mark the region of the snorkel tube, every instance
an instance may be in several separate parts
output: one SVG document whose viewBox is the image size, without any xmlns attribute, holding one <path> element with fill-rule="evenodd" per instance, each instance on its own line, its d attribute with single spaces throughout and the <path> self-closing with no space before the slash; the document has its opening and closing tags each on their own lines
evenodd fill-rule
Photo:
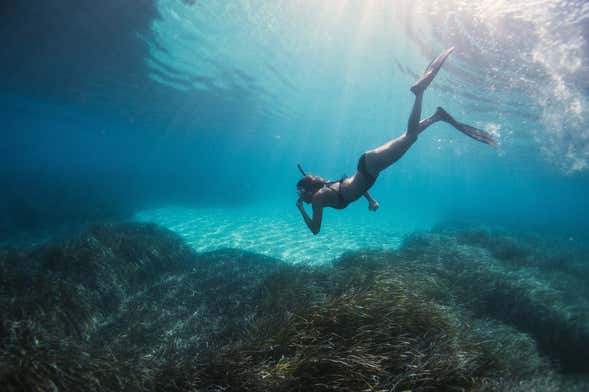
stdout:
<svg viewBox="0 0 589 392">
<path fill-rule="evenodd" d="M 304 188 L 300 187 L 297 184 L 297 193 L 299 196 L 299 201 L 296 203 L 298 203 L 302 200 L 302 196 L 304 192 Z M 304 178 L 306 175 L 306 174 L 301 165 L 299 164 L 301 163 L 297 163 L 297 167 L 303 176 Z"/>
<path fill-rule="evenodd" d="M 297 163 L 297 167 L 304 177 L 305 175 L 306 177 L 306 174 L 302 167 L 300 163 Z"/>
</svg>

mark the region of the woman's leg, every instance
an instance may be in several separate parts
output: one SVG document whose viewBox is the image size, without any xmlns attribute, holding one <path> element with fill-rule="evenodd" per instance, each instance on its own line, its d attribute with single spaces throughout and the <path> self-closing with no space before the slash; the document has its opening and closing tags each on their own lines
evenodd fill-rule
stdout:
<svg viewBox="0 0 589 392">
<path fill-rule="evenodd" d="M 366 152 L 366 168 L 369 173 L 375 177 L 382 171 L 402 157 L 405 153 L 417 139 L 419 134 L 431 125 L 439 121 L 445 122 L 451 125 L 459 131 L 476 140 L 494 146 L 498 145 L 495 139 L 490 133 L 485 131 L 460 122 L 456 120 L 442 108 L 438 107 L 435 113 L 431 116 L 423 120 L 419 121 L 419 117 L 421 110 L 421 97 L 416 95 L 416 101 L 409 119 L 408 130 L 402 135 L 375 149 Z"/>
<path fill-rule="evenodd" d="M 443 119 L 439 115 L 438 111 L 432 116 L 419 122 L 421 108 L 422 94 L 416 96 L 415 103 L 409 121 L 409 130 L 399 137 L 373 150 L 368 151 L 364 154 L 363 163 L 361 158 L 358 170 L 349 182 L 344 195 L 350 200 L 354 200 L 365 194 L 372 185 L 380 172 L 402 157 L 409 148 L 417 139 L 418 134 L 434 123 Z"/>
<path fill-rule="evenodd" d="M 453 52 L 454 48 L 450 48 L 442 53 L 429 64 L 421 78 L 411 87 L 411 91 L 415 94 L 415 101 L 408 122 L 407 131 L 402 135 L 397 138 L 392 140 L 377 148 L 366 152 L 365 154 L 366 168 L 369 173 L 375 177 L 383 170 L 401 158 L 417 139 L 419 133 L 430 125 L 439 120 L 438 113 L 420 123 L 423 95 L 425 90 L 430 84 L 449 55 Z"/>
<path fill-rule="evenodd" d="M 436 75 L 446 59 L 452 52 L 454 48 L 450 48 L 438 56 L 427 68 L 423 76 L 411 87 L 411 91 L 415 94 L 415 101 L 408 122 L 407 131 L 402 135 L 397 138 L 390 141 L 375 149 L 366 152 L 365 155 L 366 170 L 372 177 L 376 177 L 380 172 L 400 159 L 413 144 L 417 139 L 419 134 L 431 125 L 438 121 L 443 121 L 448 123 L 463 133 L 481 142 L 492 145 L 496 145 L 494 138 L 487 132 L 457 121 L 443 109 L 438 107 L 435 114 L 424 120 L 420 121 L 423 96 L 424 92 Z"/>
<path fill-rule="evenodd" d="M 375 177 L 382 171 L 402 157 L 418 138 L 418 135 L 431 125 L 438 121 L 442 120 L 438 111 L 433 115 L 425 119 L 420 121 L 423 92 L 416 94 L 412 111 L 409 118 L 407 131 L 402 135 L 372 150 L 366 152 L 366 168 L 370 174 Z"/>
</svg>

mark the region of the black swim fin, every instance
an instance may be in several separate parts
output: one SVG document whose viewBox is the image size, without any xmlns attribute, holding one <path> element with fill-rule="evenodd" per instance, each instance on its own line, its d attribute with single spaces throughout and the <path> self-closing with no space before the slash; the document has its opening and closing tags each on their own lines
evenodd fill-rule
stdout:
<svg viewBox="0 0 589 392">
<path fill-rule="evenodd" d="M 436 111 L 436 115 L 439 116 L 440 120 L 449 123 L 461 132 L 474 139 L 492 146 L 497 146 L 497 143 L 490 133 L 476 128 L 466 124 L 461 123 L 457 121 L 448 113 L 442 108 L 438 107 Z"/>
<path fill-rule="evenodd" d="M 444 63 L 448 56 L 454 51 L 454 47 L 451 47 L 439 55 L 429 64 L 421 78 L 409 89 L 415 94 L 422 92 L 426 89 L 435 77 Z"/>
</svg>

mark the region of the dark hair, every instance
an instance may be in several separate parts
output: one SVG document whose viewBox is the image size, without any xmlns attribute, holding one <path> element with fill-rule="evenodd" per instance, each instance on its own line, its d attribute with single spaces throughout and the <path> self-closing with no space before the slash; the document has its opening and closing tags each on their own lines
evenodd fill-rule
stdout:
<svg viewBox="0 0 589 392">
<path fill-rule="evenodd" d="M 302 188 L 313 193 L 320 189 L 325 185 L 326 181 L 322 178 L 318 176 L 307 174 L 302 179 L 297 182 L 297 189 Z"/>
</svg>

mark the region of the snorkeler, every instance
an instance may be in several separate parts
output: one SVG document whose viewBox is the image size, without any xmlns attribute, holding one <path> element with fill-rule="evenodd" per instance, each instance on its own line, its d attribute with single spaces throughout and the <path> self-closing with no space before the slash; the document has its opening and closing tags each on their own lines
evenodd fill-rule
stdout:
<svg viewBox="0 0 589 392">
<path fill-rule="evenodd" d="M 369 211 L 376 211 L 379 206 L 378 202 L 372 198 L 368 191 L 374 184 L 380 172 L 388 167 L 401 158 L 417 139 L 419 134 L 431 125 L 439 121 L 448 123 L 461 132 L 481 142 L 495 146 L 496 142 L 489 133 L 457 121 L 442 108 L 438 107 L 435 113 L 430 117 L 420 121 L 423 93 L 432 81 L 449 55 L 453 52 L 454 48 L 449 48 L 431 62 L 423 75 L 410 89 L 415 95 L 415 101 L 408 122 L 407 130 L 403 135 L 361 155 L 357 167 L 357 171 L 352 177 L 330 182 L 318 176 L 306 174 L 299 165 L 299 169 L 304 176 L 297 184 L 297 191 L 299 198 L 296 204 L 305 222 L 314 235 L 319 233 L 321 227 L 323 207 L 331 207 L 337 209 L 342 209 L 363 196 L 369 201 Z M 312 207 L 312 218 L 309 217 L 303 206 L 303 202 L 310 203 Z"/>
</svg>

